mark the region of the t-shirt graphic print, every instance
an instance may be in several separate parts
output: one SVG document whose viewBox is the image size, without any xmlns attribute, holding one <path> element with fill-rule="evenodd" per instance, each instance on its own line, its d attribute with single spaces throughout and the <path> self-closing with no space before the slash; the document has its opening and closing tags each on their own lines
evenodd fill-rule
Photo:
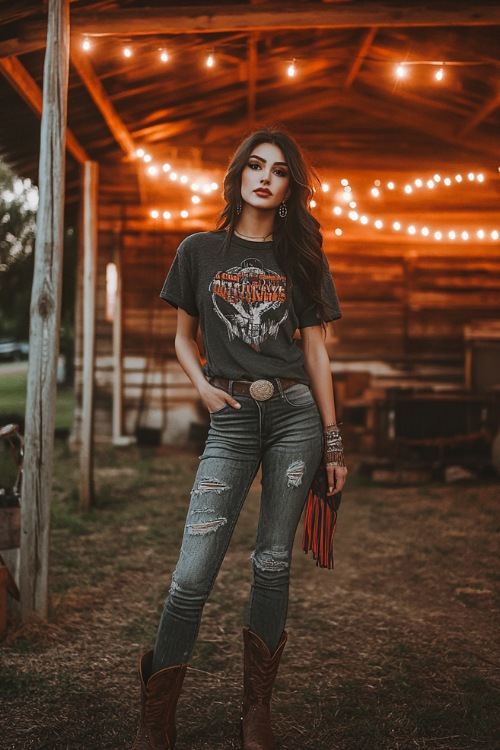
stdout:
<svg viewBox="0 0 500 750">
<path fill-rule="evenodd" d="M 251 346 L 255 351 L 259 351 L 261 344 L 270 338 L 276 339 L 281 326 L 288 317 L 288 308 L 286 292 L 287 278 L 277 271 L 265 268 L 260 260 L 255 258 L 249 258 L 242 261 L 240 265 L 216 273 L 210 287 L 215 312 L 226 325 L 230 341 L 237 337 Z"/>
</svg>

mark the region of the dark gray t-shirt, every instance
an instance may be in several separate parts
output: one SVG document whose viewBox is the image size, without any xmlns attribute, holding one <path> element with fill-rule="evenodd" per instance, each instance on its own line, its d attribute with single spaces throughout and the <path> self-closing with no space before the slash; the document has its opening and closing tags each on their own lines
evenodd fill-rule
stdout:
<svg viewBox="0 0 500 750">
<path fill-rule="evenodd" d="M 322 324 L 315 312 L 308 308 L 301 290 L 295 287 L 287 295 L 285 274 L 278 264 L 274 254 L 272 242 L 256 242 L 234 237 L 229 248 L 223 251 L 223 245 L 226 235 L 225 231 L 200 232 L 189 236 L 181 243 L 160 294 L 162 298 L 172 305 L 199 319 L 207 360 L 204 371 L 208 377 L 219 376 L 234 380 L 254 380 L 262 378 L 285 377 L 309 384 L 309 379 L 304 367 L 303 353 L 293 337 L 297 329 Z M 325 268 L 322 295 L 329 311 L 326 322 L 340 318 L 341 312 L 326 258 L 324 256 Z"/>
</svg>

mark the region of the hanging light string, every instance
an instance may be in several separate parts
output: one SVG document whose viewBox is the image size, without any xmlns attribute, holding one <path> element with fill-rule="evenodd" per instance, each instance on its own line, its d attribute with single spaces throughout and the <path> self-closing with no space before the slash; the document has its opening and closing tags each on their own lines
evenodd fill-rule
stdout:
<svg viewBox="0 0 500 750">
<path fill-rule="evenodd" d="M 333 207 L 332 212 L 334 216 L 346 218 L 353 222 L 366 226 L 373 227 L 379 231 L 384 229 L 397 233 L 406 233 L 411 236 L 429 239 L 439 242 L 443 240 L 456 241 L 482 240 L 491 241 L 497 241 L 500 235 L 497 227 L 475 229 L 465 228 L 456 228 L 431 227 L 417 222 L 404 222 L 396 218 L 385 221 L 379 217 L 375 218 L 367 212 L 361 212 L 348 179 L 344 177 L 340 182 L 340 189 L 336 195 L 337 200 Z M 416 178 L 413 184 L 407 182 L 402 189 L 406 195 L 410 195 L 414 192 L 413 187 L 433 190 L 436 185 L 442 184 L 448 187 L 453 184 L 457 186 L 474 183 L 481 184 L 485 181 L 484 174 L 469 172 L 465 178 L 460 174 L 455 175 L 453 179 L 449 177 L 442 178 L 439 174 L 434 174 L 433 179 Z M 368 196 L 375 200 L 381 196 L 383 187 L 381 180 L 375 180 L 374 185 Z M 385 184 L 385 188 L 390 191 L 402 190 L 395 181 L 391 180 Z M 342 236 L 345 230 L 338 226 L 333 230 L 337 236 Z"/>
</svg>

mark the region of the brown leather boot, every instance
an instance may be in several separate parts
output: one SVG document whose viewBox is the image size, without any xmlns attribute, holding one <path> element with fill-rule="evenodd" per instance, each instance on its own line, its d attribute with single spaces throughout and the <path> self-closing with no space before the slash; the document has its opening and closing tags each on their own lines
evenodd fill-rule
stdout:
<svg viewBox="0 0 500 750">
<path fill-rule="evenodd" d="M 244 648 L 244 690 L 241 727 L 243 750 L 275 750 L 275 740 L 270 721 L 270 704 L 273 688 L 281 658 L 287 639 L 287 633 L 284 631 L 275 653 L 271 655 L 265 643 L 255 634 L 247 628 L 243 628 Z"/>
<path fill-rule="evenodd" d="M 175 722 L 175 713 L 178 700 L 188 664 L 179 665 L 164 669 L 150 676 L 153 656 L 153 651 L 149 651 L 142 656 L 140 662 L 141 694 L 141 710 L 137 735 L 131 750 L 174 750 L 177 734 Z"/>
</svg>

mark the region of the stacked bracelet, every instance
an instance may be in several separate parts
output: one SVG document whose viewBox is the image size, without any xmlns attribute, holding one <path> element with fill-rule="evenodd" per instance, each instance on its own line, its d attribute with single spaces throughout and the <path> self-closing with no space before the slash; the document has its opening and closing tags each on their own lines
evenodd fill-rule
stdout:
<svg viewBox="0 0 500 750">
<path fill-rule="evenodd" d="M 326 464 L 341 467 L 345 467 L 345 462 L 343 444 L 340 430 L 336 424 L 335 425 L 331 424 L 326 426 L 324 430 L 324 455 Z"/>
</svg>

